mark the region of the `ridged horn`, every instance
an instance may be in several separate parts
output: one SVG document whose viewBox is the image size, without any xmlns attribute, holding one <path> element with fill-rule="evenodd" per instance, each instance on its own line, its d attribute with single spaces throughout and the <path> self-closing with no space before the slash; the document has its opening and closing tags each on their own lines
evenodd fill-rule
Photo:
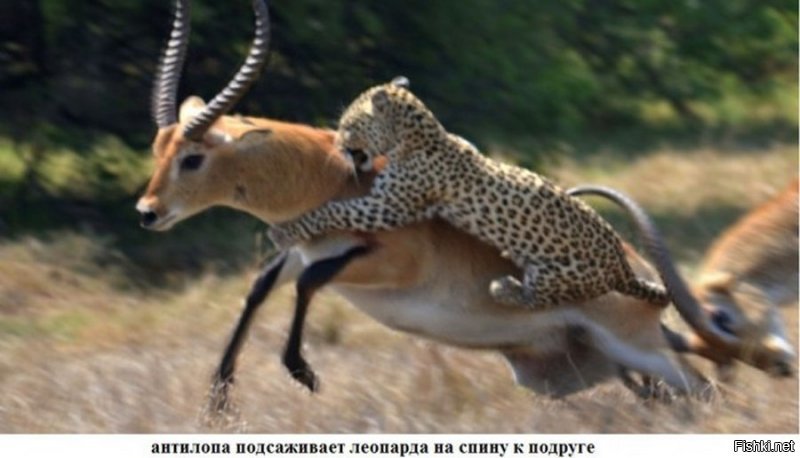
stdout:
<svg viewBox="0 0 800 458">
<path fill-rule="evenodd" d="M 178 85 L 184 62 L 189 41 L 190 25 L 190 15 L 189 2 L 185 0 L 177 0 L 176 5 L 173 24 L 169 40 L 162 57 L 152 94 L 151 110 L 153 118 L 159 128 L 166 127 L 177 122 L 177 97 Z"/>
<path fill-rule="evenodd" d="M 199 140 L 215 120 L 228 111 L 238 101 L 257 78 L 267 59 L 269 40 L 269 24 L 268 9 L 265 0 L 252 0 L 256 18 L 256 33 L 250 51 L 244 63 L 237 73 L 230 82 L 208 105 L 184 127 L 184 137 L 193 140 Z"/>
</svg>

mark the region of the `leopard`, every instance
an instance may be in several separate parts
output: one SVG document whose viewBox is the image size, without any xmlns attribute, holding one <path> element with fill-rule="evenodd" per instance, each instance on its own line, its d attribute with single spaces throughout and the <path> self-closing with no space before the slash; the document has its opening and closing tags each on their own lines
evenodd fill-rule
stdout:
<svg viewBox="0 0 800 458">
<path fill-rule="evenodd" d="M 273 226 L 268 233 L 275 244 L 284 248 L 334 230 L 376 231 L 387 230 L 438 217 L 490 244 L 523 270 L 522 279 L 510 275 L 492 280 L 489 286 L 491 296 L 501 304 L 537 309 L 587 300 L 615 291 L 661 306 L 670 303 L 669 293 L 663 285 L 637 277 L 626 259 L 621 238 L 608 222 L 583 201 L 568 195 L 549 179 L 528 169 L 496 160 L 482 154 L 472 143 L 446 130 L 432 111 L 401 82 L 393 81 L 367 89 L 347 107 L 339 120 L 336 144 L 350 159 L 355 169 L 370 169 L 378 157 L 385 156 L 389 163 L 376 175 L 367 196 L 327 203 L 293 220 Z"/>
</svg>

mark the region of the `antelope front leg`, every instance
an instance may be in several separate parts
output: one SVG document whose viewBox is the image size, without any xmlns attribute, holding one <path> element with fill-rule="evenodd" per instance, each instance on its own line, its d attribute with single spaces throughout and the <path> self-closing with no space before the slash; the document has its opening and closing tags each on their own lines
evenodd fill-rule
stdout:
<svg viewBox="0 0 800 458">
<path fill-rule="evenodd" d="M 217 414 L 226 410 L 229 404 L 229 390 L 234 381 L 235 363 L 256 313 L 272 289 L 284 282 L 294 278 L 299 272 L 299 260 L 296 255 L 285 251 L 279 253 L 264 267 L 252 286 L 246 298 L 244 308 L 219 365 L 214 375 L 207 408 L 210 413 Z"/>
<path fill-rule="evenodd" d="M 296 283 L 297 292 L 295 312 L 285 350 L 282 359 L 283 363 L 293 378 L 308 388 L 312 393 L 318 389 L 318 380 L 310 366 L 303 357 L 301 352 L 303 327 L 309 304 L 314 294 L 321 288 L 327 284 L 343 269 L 353 260 L 370 252 L 372 247 L 366 246 L 357 246 L 339 256 L 315 262 L 305 269 Z"/>
</svg>

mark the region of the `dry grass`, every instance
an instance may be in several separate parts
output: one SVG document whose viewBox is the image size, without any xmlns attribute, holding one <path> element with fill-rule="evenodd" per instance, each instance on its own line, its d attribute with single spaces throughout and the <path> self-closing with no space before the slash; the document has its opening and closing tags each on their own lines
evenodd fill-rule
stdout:
<svg viewBox="0 0 800 458">
<path fill-rule="evenodd" d="M 715 149 L 700 149 L 687 152 L 664 149 L 635 158 L 629 158 L 608 152 L 597 154 L 589 158 L 564 158 L 558 166 L 549 172 L 552 177 L 564 185 L 592 182 L 611 185 L 630 194 L 651 212 L 693 216 L 704 209 L 722 206 L 733 206 L 743 211 L 761 202 L 784 187 L 797 172 L 798 165 L 797 146 L 780 145 L 765 150 L 744 150 L 722 151 Z"/>
<path fill-rule="evenodd" d="M 242 411 L 225 425 L 210 427 L 197 422 L 211 375 L 239 311 L 238 304 L 254 272 L 228 279 L 212 275 L 186 279 L 185 287 L 174 290 L 142 291 L 126 286 L 125 279 L 109 265 L 98 266 L 97 258 L 107 259 L 109 254 L 80 236 L 67 236 L 46 244 L 33 240 L 0 244 L 0 427 L 0 432 L 548 432 L 798 432 L 798 378 L 778 380 L 744 367 L 711 403 L 680 399 L 670 404 L 641 403 L 615 381 L 562 400 L 544 399 L 516 386 L 502 360 L 495 354 L 449 348 L 385 329 L 332 295 L 322 295 L 314 302 L 308 319 L 305 354 L 321 379 L 321 392 L 312 396 L 288 377 L 278 358 L 289 326 L 292 294 L 288 288 L 278 292 L 261 313 L 239 363 L 235 396 Z M 581 163 L 568 159 L 552 173 L 567 184 L 589 181 L 614 185 L 632 194 L 669 226 L 663 232 L 681 231 L 687 225 L 696 225 L 696 239 L 680 252 L 684 265 L 693 266 L 715 230 L 784 184 L 797 169 L 796 147 L 746 153 L 660 151 L 629 164 L 610 155 Z M 705 227 L 703 212 L 721 206 L 730 211 L 715 215 L 711 230 Z M 788 316 L 796 344 L 797 308 Z"/>
</svg>

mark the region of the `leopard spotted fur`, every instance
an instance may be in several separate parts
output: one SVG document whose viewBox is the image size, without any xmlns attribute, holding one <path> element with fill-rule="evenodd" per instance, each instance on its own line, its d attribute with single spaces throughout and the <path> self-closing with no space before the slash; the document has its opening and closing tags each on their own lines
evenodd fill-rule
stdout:
<svg viewBox="0 0 800 458">
<path fill-rule="evenodd" d="M 669 302 L 669 295 L 662 286 L 636 277 L 626 260 L 620 238 L 610 225 L 581 200 L 569 196 L 547 179 L 526 169 L 499 162 L 483 156 L 472 144 L 447 132 L 430 110 L 408 90 L 396 84 L 387 84 L 368 89 L 348 107 L 339 121 L 338 146 L 353 157 L 363 157 L 364 168 L 371 168 L 372 159 L 385 153 L 390 162 L 377 176 L 368 195 L 350 200 L 329 202 L 296 220 L 273 228 L 271 235 L 278 245 L 287 245 L 333 230 L 375 231 L 392 229 L 437 216 L 493 245 L 524 270 L 523 280 L 509 276 L 494 280 L 489 287 L 494 298 L 509 305 L 539 308 L 594 298 L 613 290 L 661 305 Z"/>
</svg>

